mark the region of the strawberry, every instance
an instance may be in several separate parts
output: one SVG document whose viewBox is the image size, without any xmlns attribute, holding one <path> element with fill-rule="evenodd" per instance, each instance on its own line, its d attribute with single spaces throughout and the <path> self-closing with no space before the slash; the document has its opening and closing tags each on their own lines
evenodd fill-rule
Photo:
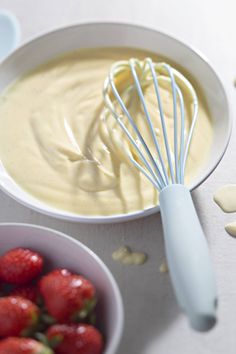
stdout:
<svg viewBox="0 0 236 354">
<path fill-rule="evenodd" d="M 47 338 L 49 342 L 53 347 L 56 354 L 102 354 L 103 346 L 103 341 L 102 336 L 98 330 L 94 327 L 90 325 L 80 324 L 76 324 L 72 325 L 54 325 L 49 328 L 47 332 Z"/>
<path fill-rule="evenodd" d="M 39 310 L 37 306 L 29 300 L 19 297 L 10 296 L 0 298 L 0 337 L 15 336 L 24 336 L 28 335 L 33 331 L 37 324 L 39 319 Z"/>
<path fill-rule="evenodd" d="M 29 300 L 37 304 L 40 302 L 40 297 L 39 292 L 37 286 L 31 285 L 25 285 L 23 286 L 19 286 L 13 289 L 10 293 L 11 296 L 19 296 Z"/>
<path fill-rule="evenodd" d="M 82 276 L 70 273 L 67 269 L 57 269 L 42 277 L 39 283 L 39 288 L 44 300 L 48 313 L 58 321 L 58 322 L 63 323 L 75 322 L 78 320 L 85 318 L 90 314 L 96 303 L 94 286 L 86 279 Z"/>
<path fill-rule="evenodd" d="M 33 339 L 27 338 L 10 337 L 8 338 L 0 341 L 0 354 L 53 354 L 53 351 L 49 348 L 47 347 L 43 344 Z"/>
<path fill-rule="evenodd" d="M 19 285 L 27 284 L 35 278 L 41 273 L 43 265 L 43 258 L 37 253 L 28 249 L 18 248 L 9 251 L 3 255 L 0 259 L 0 277 L 3 281 L 14 284 Z"/>
</svg>

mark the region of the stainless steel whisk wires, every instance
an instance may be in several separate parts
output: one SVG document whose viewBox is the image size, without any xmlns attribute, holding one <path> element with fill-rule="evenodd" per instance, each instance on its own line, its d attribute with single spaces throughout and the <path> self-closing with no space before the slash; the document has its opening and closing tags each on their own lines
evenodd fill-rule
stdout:
<svg viewBox="0 0 236 354">
<path fill-rule="evenodd" d="M 159 199 L 165 242 L 166 252 L 170 274 L 178 302 L 185 312 L 192 327 L 199 331 L 206 331 L 213 327 L 216 321 L 216 308 L 217 298 L 214 274 L 210 260 L 209 252 L 205 236 L 200 223 L 188 188 L 184 186 L 184 174 L 189 150 L 198 113 L 198 101 L 196 93 L 190 82 L 178 71 L 166 63 L 154 63 L 149 57 L 142 61 L 134 59 L 114 63 L 104 83 L 103 92 L 104 101 L 107 108 L 104 113 L 105 118 L 111 114 L 119 125 L 139 158 L 134 157 L 132 153 L 127 153 L 130 160 L 147 178 L 159 192 Z M 154 150 L 145 140 L 135 121 L 125 103 L 126 98 L 133 92 L 138 95 L 143 112 L 142 119 L 146 121 L 154 146 Z M 172 149 L 170 144 L 160 90 L 160 83 L 169 85 L 173 104 L 173 126 Z M 157 117 L 151 117 L 148 110 L 143 91 L 148 85 L 153 85 L 157 104 Z M 191 98 L 192 108 L 192 120 L 187 134 L 185 130 L 185 108 L 184 99 L 181 87 L 185 89 Z M 163 155 L 154 127 L 154 119 L 160 119 L 166 162 Z M 120 93 L 116 85 L 122 77 L 127 79 L 127 72 L 133 80 L 127 83 Z"/>
</svg>

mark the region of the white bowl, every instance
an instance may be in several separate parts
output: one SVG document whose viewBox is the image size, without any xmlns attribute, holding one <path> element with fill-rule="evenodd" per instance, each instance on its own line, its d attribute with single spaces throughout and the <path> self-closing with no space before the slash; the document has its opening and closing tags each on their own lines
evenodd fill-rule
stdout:
<svg viewBox="0 0 236 354">
<path fill-rule="evenodd" d="M 99 325 L 105 334 L 106 338 L 106 346 L 104 354 L 115 354 L 120 341 L 123 329 L 123 306 L 119 289 L 111 273 L 98 256 L 94 254 L 91 250 L 78 241 L 60 232 L 47 228 L 34 225 L 11 223 L 4 223 L 0 225 L 0 255 L 11 248 L 20 247 L 27 247 L 40 253 L 45 257 L 49 269 L 60 267 L 66 268 L 83 275 L 92 281 L 97 290 L 98 300 L 98 320 L 100 319 Z"/>
<path fill-rule="evenodd" d="M 0 92 L 4 90 L 8 85 L 18 77 L 46 61 L 60 54 L 74 50 L 79 48 L 119 46 L 137 47 L 155 52 L 173 61 L 186 69 L 201 87 L 211 114 L 213 125 L 213 143 L 208 161 L 202 169 L 197 177 L 193 182 L 191 189 L 195 188 L 205 180 L 212 172 L 220 161 L 225 151 L 230 138 L 231 126 L 231 121 L 226 93 L 220 80 L 213 68 L 205 58 L 195 50 L 172 37 L 152 29 L 128 24 L 106 23 L 88 23 L 86 24 L 80 24 L 54 31 L 34 39 L 30 41 L 15 51 L 4 61 L 0 67 Z M 12 197 L 21 203 L 31 208 L 54 217 L 74 221 L 96 223 L 104 223 L 130 220 L 152 214 L 158 211 L 160 207 L 155 207 L 127 214 L 107 216 L 82 216 L 74 214 L 51 207 L 31 196 L 21 189 L 9 176 L 3 166 L 0 166 L 0 188 Z"/>
</svg>

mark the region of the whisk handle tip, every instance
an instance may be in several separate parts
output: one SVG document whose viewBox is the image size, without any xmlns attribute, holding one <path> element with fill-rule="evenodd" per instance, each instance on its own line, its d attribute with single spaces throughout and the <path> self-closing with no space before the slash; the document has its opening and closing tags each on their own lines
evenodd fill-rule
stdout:
<svg viewBox="0 0 236 354">
<path fill-rule="evenodd" d="M 217 298 L 215 280 L 208 247 L 206 239 L 198 217 L 189 191 L 184 185 L 178 184 L 173 184 L 163 189 L 160 193 L 160 205 L 164 234 L 166 252 L 171 279 L 173 284 L 179 305 L 182 307 L 189 319 L 190 324 L 196 331 L 206 331 L 212 328 L 216 322 L 216 310 Z"/>
</svg>

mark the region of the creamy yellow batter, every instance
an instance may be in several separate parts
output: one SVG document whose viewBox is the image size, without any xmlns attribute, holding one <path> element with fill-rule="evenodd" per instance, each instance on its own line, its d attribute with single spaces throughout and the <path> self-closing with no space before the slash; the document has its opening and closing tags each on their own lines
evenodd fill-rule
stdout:
<svg viewBox="0 0 236 354">
<path fill-rule="evenodd" d="M 166 261 L 163 261 L 160 266 L 159 268 L 159 272 L 163 274 L 166 273 L 168 273 L 169 272 L 168 265 Z"/>
<path fill-rule="evenodd" d="M 215 192 L 214 196 L 214 200 L 220 207 L 223 211 L 229 213 L 236 212 L 236 184 L 228 184 L 230 185 L 225 185 L 220 188 Z"/>
<path fill-rule="evenodd" d="M 228 213 L 232 213 L 236 212 L 236 184 L 229 184 L 221 187 L 215 192 L 214 196 L 214 200 L 224 212 Z M 230 223 L 225 226 L 225 229 L 231 236 L 236 237 L 236 223 L 235 221 L 231 223 Z"/>
<path fill-rule="evenodd" d="M 98 48 L 79 50 L 44 65 L 23 77 L 10 87 L 1 98 L 0 107 L 0 158 L 7 171 L 22 188 L 32 195 L 51 206 L 81 215 L 108 215 L 132 212 L 158 204 L 158 195 L 148 180 L 135 168 L 124 154 L 122 146 L 128 146 L 113 119 L 104 122 L 102 115 L 104 107 L 101 87 L 113 61 L 128 59 L 134 57 L 141 59 L 150 56 L 154 61 L 161 60 L 155 54 L 135 49 L 119 48 Z M 207 109 L 199 94 L 199 113 L 186 169 L 186 181 L 187 185 L 196 176 L 203 165 L 210 148 L 212 139 L 212 130 L 210 118 Z M 173 133 L 172 102 L 169 87 L 161 87 L 161 91 L 169 136 Z M 156 132 L 162 144 L 156 99 L 151 91 L 146 90 L 145 95 L 151 115 L 155 116 L 155 124 Z M 147 129 L 141 118 L 141 111 L 139 102 L 133 98 L 130 108 L 144 136 L 148 138 Z M 187 121 L 186 131 L 188 131 L 192 109 L 186 93 L 185 97 Z"/>
<path fill-rule="evenodd" d="M 112 256 L 113 260 L 118 261 L 126 265 L 143 265 L 147 260 L 147 256 L 145 253 L 141 252 L 132 252 L 130 248 L 131 247 L 124 246 L 117 249 L 117 250 L 112 253 Z"/>
<path fill-rule="evenodd" d="M 236 237 L 236 222 L 234 222 L 227 224 L 225 227 L 225 229 L 231 236 Z"/>
</svg>

